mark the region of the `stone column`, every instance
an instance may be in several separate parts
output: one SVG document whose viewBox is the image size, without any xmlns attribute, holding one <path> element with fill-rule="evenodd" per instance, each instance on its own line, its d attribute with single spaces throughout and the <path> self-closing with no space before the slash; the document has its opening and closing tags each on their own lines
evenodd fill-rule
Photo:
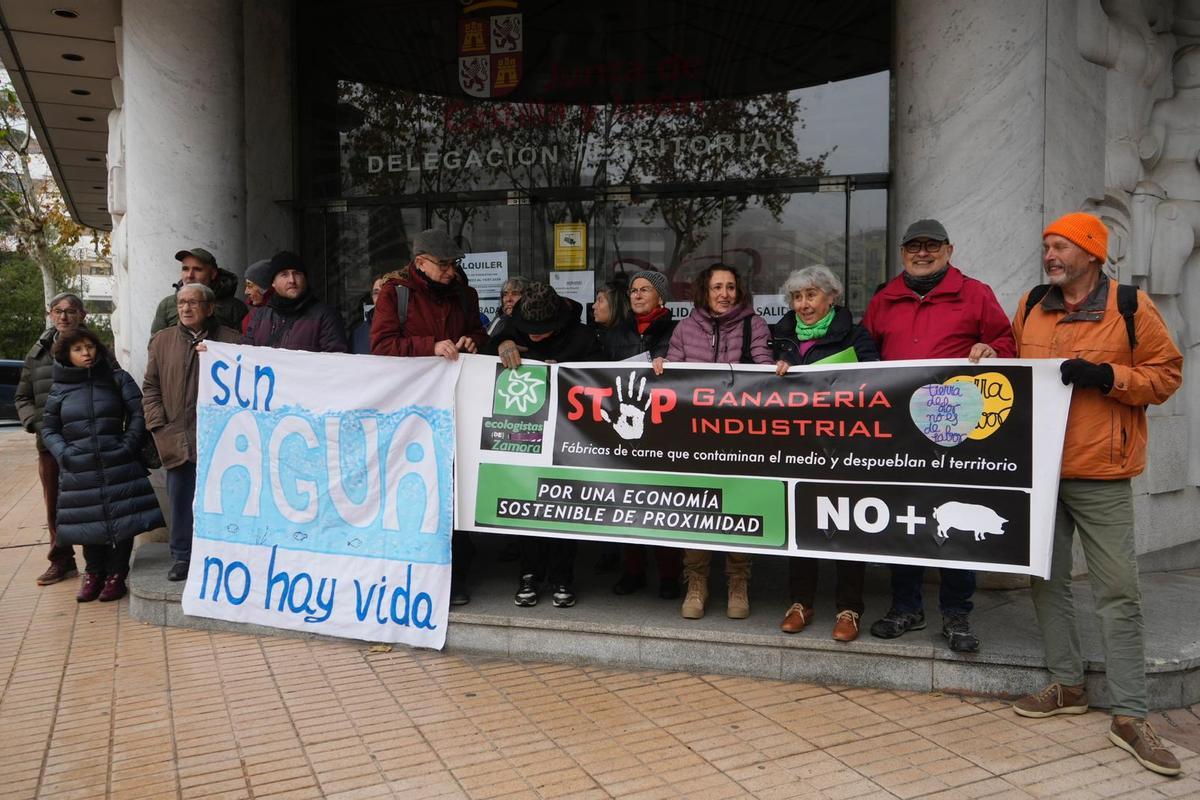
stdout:
<svg viewBox="0 0 1200 800">
<path fill-rule="evenodd" d="M 121 234 L 124 264 L 118 275 L 129 284 L 121 287 L 122 306 L 116 316 L 124 363 L 139 380 L 145 368 L 145 348 L 155 307 L 178 279 L 178 266 L 172 255 L 181 248 L 201 246 L 213 252 L 221 266 L 240 275 L 246 266 L 245 188 L 242 3 L 238 0 L 124 0 L 122 7 L 122 53 L 125 211 Z"/>
<path fill-rule="evenodd" d="M 1013 0 L 1003 3 L 981 3 L 974 0 L 899 0 L 895 7 L 894 72 L 895 91 L 892 160 L 890 264 L 894 275 L 899 268 L 896 239 L 912 220 L 932 216 L 944 222 L 955 246 L 955 265 L 992 286 L 1006 311 L 1013 311 L 1020 293 L 1040 281 L 1040 233 L 1047 221 L 1082 207 L 1087 199 L 1104 197 L 1105 99 L 1104 69 L 1081 58 L 1076 41 L 1075 4 L 1052 0 Z"/>
</svg>

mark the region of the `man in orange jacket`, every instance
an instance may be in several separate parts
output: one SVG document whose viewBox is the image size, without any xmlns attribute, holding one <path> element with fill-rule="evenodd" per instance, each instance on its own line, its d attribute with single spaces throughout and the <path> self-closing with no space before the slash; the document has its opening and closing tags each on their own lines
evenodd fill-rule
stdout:
<svg viewBox="0 0 1200 800">
<path fill-rule="evenodd" d="M 1107 251 L 1107 230 L 1098 217 L 1072 212 L 1050 224 L 1043 232 L 1043 267 L 1049 287 L 1038 302 L 1023 296 L 1013 322 L 1020 358 L 1065 358 L 1060 367 L 1063 383 L 1074 385 L 1065 435 L 1049 580 L 1033 578 L 1032 595 L 1052 685 L 1013 704 L 1017 715 L 1036 718 L 1087 712 L 1088 702 L 1071 590 L 1072 537 L 1078 531 L 1086 561 L 1100 627 L 1113 720 L 1109 740 L 1131 753 L 1146 768 L 1166 776 L 1180 773 L 1179 762 L 1146 722 L 1147 700 L 1142 613 L 1134 539 L 1131 478 L 1144 471 L 1147 436 L 1146 405 L 1163 403 L 1180 387 L 1182 358 L 1154 304 L 1144 292 L 1136 291 L 1136 309 L 1129 302 L 1134 293 L 1101 274 Z"/>
</svg>

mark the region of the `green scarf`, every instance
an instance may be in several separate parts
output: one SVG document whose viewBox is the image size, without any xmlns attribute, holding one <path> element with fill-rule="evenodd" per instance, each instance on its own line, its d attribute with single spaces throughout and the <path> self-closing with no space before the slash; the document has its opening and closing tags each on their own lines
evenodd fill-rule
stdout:
<svg viewBox="0 0 1200 800">
<path fill-rule="evenodd" d="M 796 318 L 796 329 L 797 338 L 801 341 L 807 341 L 821 338 L 826 335 L 835 315 L 835 310 L 832 306 L 825 316 L 811 325 L 806 325 L 797 313 Z"/>
</svg>

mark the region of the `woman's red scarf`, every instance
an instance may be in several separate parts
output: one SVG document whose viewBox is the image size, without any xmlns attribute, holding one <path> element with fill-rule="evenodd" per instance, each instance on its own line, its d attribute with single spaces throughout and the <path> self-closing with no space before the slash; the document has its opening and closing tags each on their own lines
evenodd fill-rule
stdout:
<svg viewBox="0 0 1200 800">
<path fill-rule="evenodd" d="M 638 334 L 643 335 L 652 323 L 658 319 L 670 313 L 668 309 L 664 306 L 658 306 L 651 311 L 644 314 L 636 314 L 635 317 Z"/>
</svg>

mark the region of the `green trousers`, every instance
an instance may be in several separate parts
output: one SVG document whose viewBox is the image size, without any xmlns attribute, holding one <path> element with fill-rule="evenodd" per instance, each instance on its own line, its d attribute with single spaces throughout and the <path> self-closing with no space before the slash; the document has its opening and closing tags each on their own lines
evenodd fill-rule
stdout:
<svg viewBox="0 0 1200 800">
<path fill-rule="evenodd" d="M 1046 664 L 1054 682 L 1070 686 L 1084 683 L 1084 670 L 1071 587 L 1072 539 L 1077 530 L 1086 560 L 1104 654 L 1112 713 L 1145 718 L 1147 709 L 1143 622 L 1134 539 L 1132 494 L 1129 480 L 1061 480 L 1056 511 L 1050 579 L 1032 578 L 1032 597 L 1044 644 Z"/>
</svg>

